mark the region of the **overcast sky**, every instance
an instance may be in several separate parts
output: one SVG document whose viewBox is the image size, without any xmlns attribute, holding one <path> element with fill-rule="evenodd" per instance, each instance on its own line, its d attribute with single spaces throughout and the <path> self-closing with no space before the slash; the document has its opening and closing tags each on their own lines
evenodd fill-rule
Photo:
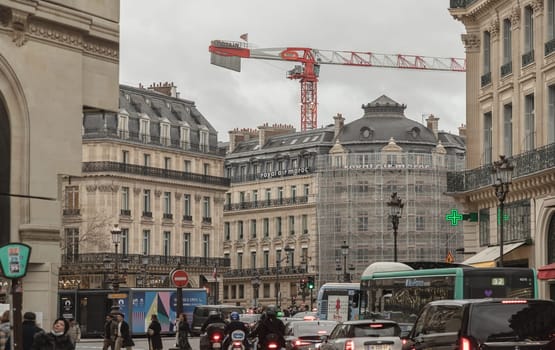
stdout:
<svg viewBox="0 0 555 350">
<path fill-rule="evenodd" d="M 174 82 L 182 98 L 193 100 L 200 111 L 218 131 L 219 140 L 228 141 L 228 131 L 234 128 L 256 127 L 266 122 L 291 124 L 300 131 L 300 82 L 286 78 L 286 73 L 295 63 L 254 59 L 243 59 L 241 73 L 211 65 L 208 49 L 211 40 L 218 39 L 240 41 L 240 34 L 248 33 L 249 45 L 258 48 L 287 47 L 294 46 L 330 50 L 367 51 L 389 54 L 413 54 L 425 56 L 464 58 L 464 49 L 460 37 L 465 28 L 448 14 L 449 0 L 358 0 L 340 1 L 318 0 L 275 1 L 253 0 L 121 0 L 120 83 L 133 86 L 148 85 L 154 82 Z M 457 127 L 465 123 L 465 74 L 458 72 L 420 71 L 382 68 L 321 65 L 318 87 L 318 126 L 330 124 L 334 115 L 341 112 L 348 123 L 361 117 L 363 113 L 361 106 L 384 94 L 396 101 L 408 105 L 404 115 L 421 123 L 424 115 L 433 114 L 440 118 L 439 129 L 457 133 Z"/>
</svg>

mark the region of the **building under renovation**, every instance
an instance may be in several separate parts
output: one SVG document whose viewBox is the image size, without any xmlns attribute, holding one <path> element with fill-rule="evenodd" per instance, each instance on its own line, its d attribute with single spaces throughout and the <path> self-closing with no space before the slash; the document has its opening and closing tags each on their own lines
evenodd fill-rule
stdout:
<svg viewBox="0 0 555 350">
<path fill-rule="evenodd" d="M 448 255 L 461 262 L 464 257 L 455 251 L 463 245 L 462 224 L 452 225 L 445 217 L 457 207 L 453 199 L 445 195 L 447 171 L 464 169 L 465 148 L 464 137 L 438 131 L 438 118 L 429 115 L 426 126 L 404 116 L 405 107 L 386 96 L 382 96 L 363 107 L 364 116 L 347 124 L 341 115 L 334 116 L 334 123 L 322 128 L 297 132 L 291 126 L 264 125 L 256 129 L 235 130 L 230 132 L 230 150 L 225 161 L 226 175 L 232 182 L 224 207 L 224 257 L 231 259 L 231 270 L 224 275 L 224 301 L 249 305 L 274 303 L 278 304 L 307 302 L 309 298 L 300 281 L 309 276 L 316 276 L 316 289 L 323 283 L 351 279 L 356 281 L 364 269 L 374 261 L 394 261 L 394 237 L 387 203 L 395 191 L 405 204 L 399 223 L 397 251 L 399 261 L 445 261 Z"/>
<path fill-rule="evenodd" d="M 335 143 L 327 155 L 318 155 L 316 167 L 318 194 L 316 213 L 319 241 L 319 266 L 335 266 L 335 270 L 320 269 L 321 282 L 350 279 L 349 275 L 352 271 L 356 277 L 373 261 L 393 261 L 396 249 L 399 261 L 446 261 L 447 257 L 456 259 L 456 249 L 463 246 L 462 223 L 446 219 L 453 209 L 459 211 L 453 199 L 444 195 L 446 188 L 446 172 L 464 168 L 465 145 L 463 137 L 438 131 L 438 118 L 430 115 L 425 126 L 404 116 L 405 105 L 398 104 L 385 95 L 363 106 L 364 117 L 345 125 L 342 116 L 335 117 Z M 399 222 L 396 247 L 388 203 L 393 193 L 397 193 L 404 205 Z"/>
</svg>

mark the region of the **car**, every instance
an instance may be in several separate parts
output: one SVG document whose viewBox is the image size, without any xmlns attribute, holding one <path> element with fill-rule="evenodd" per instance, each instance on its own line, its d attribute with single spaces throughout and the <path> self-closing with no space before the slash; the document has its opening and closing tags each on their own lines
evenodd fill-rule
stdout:
<svg viewBox="0 0 555 350">
<path fill-rule="evenodd" d="M 401 338 L 404 338 L 408 336 L 414 325 L 415 324 L 411 323 L 400 322 L 398 323 L 401 329 Z"/>
<path fill-rule="evenodd" d="M 317 344 L 322 343 L 322 337 L 328 336 L 337 324 L 337 321 L 300 320 L 292 321 L 287 324 L 284 334 L 287 350 L 315 349 Z"/>
<path fill-rule="evenodd" d="M 338 350 L 353 349 L 376 350 L 402 350 L 401 333 L 401 329 L 397 322 L 391 320 L 381 319 L 367 319 L 365 320 L 357 320 L 347 321 L 337 324 L 329 336 L 320 345 L 320 350 Z"/>
<path fill-rule="evenodd" d="M 309 311 L 303 311 L 295 313 L 292 317 L 295 318 L 301 318 L 307 320 L 315 320 L 319 317 L 317 317 L 317 312 Z"/>
<path fill-rule="evenodd" d="M 201 327 L 208 318 L 210 311 L 216 311 L 221 313 L 223 318 L 228 318 L 229 314 L 234 311 L 240 314 L 245 313 L 246 309 L 240 306 L 219 304 L 220 305 L 199 305 L 194 308 L 192 320 L 191 335 L 195 336 L 199 336 Z"/>
<path fill-rule="evenodd" d="M 403 346 L 404 350 L 462 349 L 466 350 L 513 349 L 527 350 L 536 349 L 555 349 L 555 301 L 536 299 L 475 299 L 473 300 L 444 300 L 430 302 L 421 310 L 417 319 Z"/>
</svg>

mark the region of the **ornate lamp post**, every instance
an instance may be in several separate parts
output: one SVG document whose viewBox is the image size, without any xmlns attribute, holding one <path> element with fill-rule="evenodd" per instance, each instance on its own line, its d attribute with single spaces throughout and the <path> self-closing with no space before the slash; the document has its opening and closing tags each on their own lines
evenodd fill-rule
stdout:
<svg viewBox="0 0 555 350">
<path fill-rule="evenodd" d="M 253 307 L 256 308 L 258 307 L 258 299 L 260 283 L 261 283 L 258 273 L 251 279 L 251 283 L 253 288 Z"/>
<path fill-rule="evenodd" d="M 504 201 L 509 191 L 509 187 L 512 181 L 513 172 L 514 166 L 510 164 L 510 160 L 503 155 L 499 155 L 500 159 L 494 162 L 491 175 L 492 185 L 494 188 L 496 197 L 497 197 L 499 205 L 498 215 L 499 235 L 499 245 L 500 249 L 499 266 L 503 267 L 503 254 L 504 232 L 504 227 L 503 223 L 504 215 Z"/>
<path fill-rule="evenodd" d="M 341 253 L 343 257 L 343 282 L 349 282 L 350 279 L 347 272 L 347 257 L 349 253 L 349 246 L 346 241 L 343 241 L 343 243 L 340 247 L 341 249 Z"/>
<path fill-rule="evenodd" d="M 279 279 L 279 273 L 282 261 L 286 261 L 288 264 L 289 254 L 294 251 L 294 248 L 287 246 L 284 249 L 286 255 L 284 258 L 280 259 L 276 259 L 276 286 L 275 290 L 276 294 L 275 299 L 276 297 L 276 307 L 280 307 L 281 305 L 281 291 Z"/>
<path fill-rule="evenodd" d="M 118 226 L 118 224 L 114 224 L 113 228 L 110 231 L 112 238 L 112 242 L 115 246 L 114 267 L 114 273 L 113 277 L 111 281 L 113 293 L 117 293 L 119 290 L 120 277 L 119 274 L 119 261 L 118 246 L 121 241 L 121 230 Z M 117 298 L 112 298 L 112 310 L 115 311 L 119 310 L 119 306 Z M 112 266 L 112 262 L 109 257 L 105 257 L 104 262 L 105 267 L 109 270 Z"/>
<path fill-rule="evenodd" d="M 390 200 L 387 204 L 390 209 L 390 213 L 389 215 L 393 227 L 394 235 L 394 261 L 396 262 L 398 261 L 397 256 L 397 235 L 398 231 L 399 221 L 402 215 L 402 212 L 404 205 L 400 197 L 397 196 L 397 192 L 393 192 L 391 196 Z"/>
</svg>

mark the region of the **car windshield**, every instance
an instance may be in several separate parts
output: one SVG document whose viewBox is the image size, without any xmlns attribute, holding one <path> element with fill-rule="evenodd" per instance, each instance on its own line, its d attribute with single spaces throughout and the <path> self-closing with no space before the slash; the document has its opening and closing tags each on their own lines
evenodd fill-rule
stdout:
<svg viewBox="0 0 555 350">
<path fill-rule="evenodd" d="M 351 333 L 353 337 L 379 337 L 396 336 L 400 336 L 401 331 L 399 326 L 395 323 L 369 323 L 367 324 L 360 324 L 352 325 Z"/>
<path fill-rule="evenodd" d="M 315 322 L 302 321 L 296 322 L 292 326 L 292 334 L 296 336 L 313 335 L 326 335 L 330 333 L 333 329 L 337 323 L 333 321 L 321 321 Z"/>
<path fill-rule="evenodd" d="M 533 301 L 526 303 L 514 303 L 510 304 L 496 303 L 487 303 L 475 305 L 471 312 L 470 325 L 469 323 L 470 333 L 480 342 L 510 341 L 519 340 L 548 340 L 555 330 L 555 308 L 552 303 L 537 301 Z"/>
</svg>

